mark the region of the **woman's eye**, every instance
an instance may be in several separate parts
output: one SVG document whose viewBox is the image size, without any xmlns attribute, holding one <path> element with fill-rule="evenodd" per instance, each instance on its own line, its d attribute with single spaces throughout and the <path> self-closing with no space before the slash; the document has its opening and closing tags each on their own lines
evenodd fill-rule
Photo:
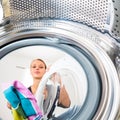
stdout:
<svg viewBox="0 0 120 120">
<path fill-rule="evenodd" d="M 32 66 L 32 68 L 36 68 L 36 66 Z"/>
<path fill-rule="evenodd" d="M 41 68 L 43 68 L 43 66 L 38 67 Z"/>
</svg>

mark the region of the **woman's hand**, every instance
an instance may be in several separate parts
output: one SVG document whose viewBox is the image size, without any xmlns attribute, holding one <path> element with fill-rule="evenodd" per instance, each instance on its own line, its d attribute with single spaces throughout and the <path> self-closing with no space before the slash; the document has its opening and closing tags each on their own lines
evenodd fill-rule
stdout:
<svg viewBox="0 0 120 120">
<path fill-rule="evenodd" d="M 57 83 L 61 85 L 59 86 L 62 86 L 62 82 L 61 78 L 59 74 L 55 72 L 55 73 L 52 74 L 51 79 L 54 83 L 54 84 Z"/>
<path fill-rule="evenodd" d="M 9 102 L 7 102 L 7 106 L 9 109 L 13 109 L 12 108 Z"/>
</svg>

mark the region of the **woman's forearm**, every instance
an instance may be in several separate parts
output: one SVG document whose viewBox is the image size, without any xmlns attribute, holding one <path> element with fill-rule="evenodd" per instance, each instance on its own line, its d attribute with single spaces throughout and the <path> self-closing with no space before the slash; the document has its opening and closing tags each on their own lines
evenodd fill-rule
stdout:
<svg viewBox="0 0 120 120">
<path fill-rule="evenodd" d="M 70 107 L 71 102 L 68 94 L 66 90 L 64 84 L 60 89 L 60 93 L 58 102 L 58 106 L 60 106 L 66 108 Z"/>
</svg>

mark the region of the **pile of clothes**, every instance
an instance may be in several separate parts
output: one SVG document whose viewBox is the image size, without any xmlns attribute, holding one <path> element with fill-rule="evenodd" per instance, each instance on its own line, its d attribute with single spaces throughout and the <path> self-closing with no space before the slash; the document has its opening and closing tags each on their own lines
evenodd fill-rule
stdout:
<svg viewBox="0 0 120 120">
<path fill-rule="evenodd" d="M 37 101 L 34 96 L 20 81 L 16 80 L 14 81 L 13 81 L 12 85 L 10 85 L 7 89 L 3 90 L 5 91 L 3 92 L 5 97 L 12 107 L 12 113 L 14 120 L 42 120 L 42 116 L 43 116 L 42 112 L 39 108 L 37 104 Z"/>
</svg>

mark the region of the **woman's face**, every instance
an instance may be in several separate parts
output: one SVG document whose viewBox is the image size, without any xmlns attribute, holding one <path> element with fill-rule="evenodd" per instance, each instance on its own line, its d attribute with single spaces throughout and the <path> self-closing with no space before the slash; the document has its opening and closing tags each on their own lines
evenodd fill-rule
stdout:
<svg viewBox="0 0 120 120">
<path fill-rule="evenodd" d="M 31 64 L 30 69 L 31 74 L 34 79 L 41 79 L 45 73 L 46 71 L 45 65 L 42 61 L 38 60 L 34 60 Z"/>
</svg>

